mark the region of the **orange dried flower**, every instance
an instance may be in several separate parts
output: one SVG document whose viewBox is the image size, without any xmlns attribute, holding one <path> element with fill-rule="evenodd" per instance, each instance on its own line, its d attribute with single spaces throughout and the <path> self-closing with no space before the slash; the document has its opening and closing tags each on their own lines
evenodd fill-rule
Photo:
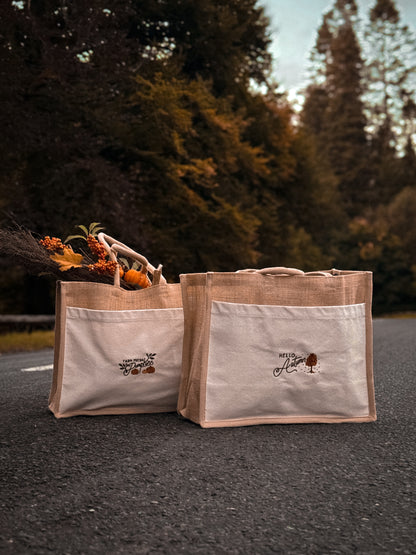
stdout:
<svg viewBox="0 0 416 555">
<path fill-rule="evenodd" d="M 87 243 L 89 248 L 91 252 L 97 256 L 100 260 L 104 260 L 107 256 L 106 250 L 105 249 L 103 245 L 94 237 L 91 234 L 87 236 Z"/>
<path fill-rule="evenodd" d="M 92 264 L 88 265 L 88 269 L 91 271 L 96 272 L 101 275 L 109 275 L 113 276 L 115 273 L 117 266 L 117 262 L 102 260 L 104 259 L 100 259 L 99 261 L 94 264 Z"/>
<path fill-rule="evenodd" d="M 64 246 L 60 238 L 45 236 L 45 238 L 44 239 L 39 241 L 39 243 L 43 246 L 49 251 L 55 252 L 60 251 L 64 249 Z"/>
</svg>

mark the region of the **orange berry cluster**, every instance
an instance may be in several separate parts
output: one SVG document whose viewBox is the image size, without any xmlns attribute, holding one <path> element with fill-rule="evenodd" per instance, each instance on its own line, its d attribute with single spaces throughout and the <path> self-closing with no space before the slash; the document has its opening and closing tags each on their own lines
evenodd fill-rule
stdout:
<svg viewBox="0 0 416 555">
<path fill-rule="evenodd" d="M 101 260 L 105 260 L 107 256 L 107 255 L 106 251 L 104 247 L 96 238 L 91 235 L 88 235 L 87 239 L 87 243 L 89 248 L 91 252 L 97 256 Z"/>
<path fill-rule="evenodd" d="M 61 240 L 61 239 L 53 237 L 45 236 L 45 238 L 44 239 L 39 241 L 40 244 L 45 247 L 48 251 L 52 251 L 54 252 L 59 251 L 64 249 L 64 246 Z"/>
<path fill-rule="evenodd" d="M 94 264 L 92 264 L 88 265 L 88 269 L 102 275 L 109 275 L 113 276 L 115 273 L 117 266 L 117 262 L 109 261 L 103 260 L 105 259 L 100 259 L 99 261 Z"/>
</svg>

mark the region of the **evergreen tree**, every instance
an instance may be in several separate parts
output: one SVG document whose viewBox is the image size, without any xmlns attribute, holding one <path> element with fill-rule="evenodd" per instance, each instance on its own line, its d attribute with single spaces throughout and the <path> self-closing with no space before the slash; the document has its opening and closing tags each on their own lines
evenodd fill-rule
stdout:
<svg viewBox="0 0 416 555">
<path fill-rule="evenodd" d="M 357 7 L 354 1 L 337 0 L 332 10 L 324 15 L 323 22 L 318 32 L 317 40 L 312 57 L 315 62 L 313 82 L 306 92 L 306 98 L 302 116 L 302 121 L 306 131 L 314 137 L 321 156 L 327 160 L 337 179 L 343 205 L 350 215 L 360 211 L 369 200 L 367 196 L 369 177 L 366 169 L 367 153 L 367 141 L 365 131 L 365 120 L 361 98 L 362 93 L 361 74 L 362 63 L 359 45 L 354 28 L 357 20 Z"/>
<path fill-rule="evenodd" d="M 267 98 L 258 94 L 247 107 L 247 116 L 250 122 L 245 133 L 251 143 L 260 147 L 267 157 L 267 173 L 259 177 L 256 181 L 252 180 L 250 189 L 254 205 L 255 213 L 260 223 L 257 233 L 260 255 L 259 266 L 287 265 L 309 269 L 329 266 L 334 258 L 333 239 L 340 224 L 340 205 L 336 190 L 336 181 L 330 177 L 324 164 L 318 162 L 314 146 L 300 129 L 293 128 L 291 121 L 292 115 L 290 107 L 284 101 L 271 95 Z"/>
<path fill-rule="evenodd" d="M 377 133 L 379 129 L 384 128 L 383 136 L 394 146 L 403 149 L 408 137 L 412 134 L 415 141 L 414 126 L 416 98 L 415 94 L 416 84 L 416 37 L 409 28 L 401 23 L 399 12 L 393 0 L 377 0 L 369 13 L 369 22 L 365 31 L 365 40 L 363 45 L 366 61 L 364 74 L 366 91 L 365 97 L 365 103 L 369 132 L 373 135 Z"/>
<path fill-rule="evenodd" d="M 389 202 L 394 195 L 398 193 L 403 186 L 402 179 L 403 176 L 401 170 L 402 162 L 397 153 L 395 146 L 395 141 L 390 120 L 391 119 L 387 118 L 384 122 L 372 135 L 370 141 L 370 152 L 368 168 L 371 174 L 370 191 L 375 204 L 385 204 Z"/>
<path fill-rule="evenodd" d="M 226 2 L 219 0 L 207 0 L 203 2 L 196 2 L 192 0 L 163 0 L 157 3 L 161 10 L 165 24 L 164 28 L 168 29 L 173 55 L 179 58 L 183 73 L 193 79 L 199 77 L 212 80 L 213 90 L 216 95 L 235 94 L 237 90 L 244 91 L 248 87 L 250 79 L 259 84 L 266 81 L 270 72 L 271 56 L 267 48 L 271 41 L 268 30 L 269 20 L 265 17 L 263 8 L 257 5 L 257 0 L 230 0 Z"/>
<path fill-rule="evenodd" d="M 329 100 L 326 113 L 325 134 L 328 156 L 335 173 L 339 178 L 339 188 L 347 211 L 352 214 L 361 209 L 366 200 L 365 195 L 369 176 L 365 170 L 367 159 L 367 144 L 365 130 L 365 120 L 361 98 L 362 91 L 360 70 L 362 66 L 359 47 L 351 24 L 347 23 L 338 30 L 331 43 L 332 62 L 327 66 L 327 87 Z"/>
<path fill-rule="evenodd" d="M 326 141 L 324 134 L 326 127 L 326 114 L 328 109 L 329 97 L 328 91 L 324 82 L 323 84 L 313 83 L 306 88 L 305 95 L 305 99 L 301 116 L 301 121 L 306 130 L 313 136 L 320 147 L 325 147 Z"/>
</svg>

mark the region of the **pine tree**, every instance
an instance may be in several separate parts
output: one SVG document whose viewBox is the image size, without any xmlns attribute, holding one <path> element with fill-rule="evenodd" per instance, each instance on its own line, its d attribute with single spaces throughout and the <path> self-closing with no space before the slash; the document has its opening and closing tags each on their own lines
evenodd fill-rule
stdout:
<svg viewBox="0 0 416 555">
<path fill-rule="evenodd" d="M 368 176 L 365 170 L 367 155 L 367 144 L 365 130 L 365 120 L 361 98 L 362 91 L 360 70 L 361 66 L 360 50 L 351 24 L 347 23 L 338 30 L 331 44 L 332 61 L 327 68 L 327 89 L 329 98 L 324 132 L 327 143 L 328 156 L 335 173 L 339 178 L 339 188 L 347 211 L 352 214 L 361 209 L 365 190 L 367 186 Z"/>
<path fill-rule="evenodd" d="M 363 43 L 364 53 L 366 60 L 364 76 L 365 80 L 366 93 L 364 98 L 369 131 L 373 136 L 381 128 L 390 128 L 390 132 L 384 134 L 396 148 L 403 149 L 409 136 L 415 133 L 413 124 L 415 116 L 416 94 L 416 37 L 409 28 L 401 23 L 400 14 L 393 0 L 377 0 L 369 12 L 369 22 L 365 31 L 365 39 Z"/>
<path fill-rule="evenodd" d="M 180 58 L 183 73 L 194 79 L 199 76 L 204 79 L 212 80 L 214 94 L 233 94 L 238 90 L 247 88 L 251 79 L 258 84 L 266 81 L 270 72 L 271 56 L 267 48 L 271 41 L 268 30 L 269 20 L 265 17 L 263 8 L 257 5 L 257 0 L 230 0 L 226 2 L 219 0 L 206 0 L 202 3 L 191 0 L 165 0 L 160 3 L 174 49 L 172 54 Z"/>
<path fill-rule="evenodd" d="M 335 231 L 343 220 L 340 214 L 340 205 L 336 190 L 336 182 L 322 161 L 318 161 L 313 144 L 300 129 L 293 128 L 291 123 L 292 113 L 290 108 L 283 99 L 269 95 L 268 99 L 262 95 L 257 95 L 248 107 L 247 116 L 250 123 L 247 127 L 245 135 L 251 143 L 261 148 L 267 158 L 267 173 L 250 180 L 250 191 L 256 215 L 260 223 L 257 233 L 260 253 L 259 266 L 283 265 L 312 269 L 319 267 L 326 267 L 332 263 L 334 255 L 332 238 L 338 235 Z"/>
<path fill-rule="evenodd" d="M 332 10 L 324 15 L 323 22 L 318 32 L 317 41 L 311 60 L 315 61 L 313 82 L 306 92 L 306 99 L 302 116 L 302 121 L 306 131 L 314 137 L 319 152 L 328 162 L 338 180 L 338 185 L 344 207 L 350 215 L 362 210 L 363 205 L 369 200 L 366 196 L 369 179 L 366 169 L 367 149 L 367 142 L 365 130 L 366 121 L 363 113 L 361 77 L 362 62 L 360 48 L 354 28 L 357 20 L 357 7 L 355 2 L 337 0 Z"/>
<path fill-rule="evenodd" d="M 398 193 L 403 186 L 401 169 L 402 165 L 402 161 L 398 156 L 395 146 L 396 142 L 392 129 L 390 118 L 387 117 L 381 126 L 373 132 L 370 141 L 370 155 L 368 161 L 368 168 L 371 174 L 371 180 L 370 184 L 374 199 L 376 204 L 385 204 L 389 202 L 394 195 Z"/>
</svg>

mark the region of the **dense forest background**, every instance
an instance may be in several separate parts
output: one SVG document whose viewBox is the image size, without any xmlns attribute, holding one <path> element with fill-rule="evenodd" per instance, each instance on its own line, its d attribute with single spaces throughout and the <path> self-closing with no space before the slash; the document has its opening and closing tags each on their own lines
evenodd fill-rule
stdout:
<svg viewBox="0 0 416 555">
<path fill-rule="evenodd" d="M 296 111 L 272 79 L 269 22 L 257 0 L 75 0 L 21 0 L 2 3 L 0 46 L 1 135 L 0 140 L 0 227 L 22 226 L 38 234 L 65 238 L 77 225 L 100 221 L 109 233 L 146 255 L 154 264 L 163 263 L 165 276 L 175 281 L 180 273 L 284 265 L 310 270 L 334 267 L 374 271 L 374 312 L 416 309 L 416 96 L 416 42 L 392 0 L 375 0 L 369 14 L 358 14 L 356 1 L 336 0 L 323 18 L 311 56 L 310 79 L 302 109 Z M 45 278 L 32 278 L 5 256 L 0 265 L 0 312 L 45 312 L 53 310 L 53 285 Z"/>
</svg>

